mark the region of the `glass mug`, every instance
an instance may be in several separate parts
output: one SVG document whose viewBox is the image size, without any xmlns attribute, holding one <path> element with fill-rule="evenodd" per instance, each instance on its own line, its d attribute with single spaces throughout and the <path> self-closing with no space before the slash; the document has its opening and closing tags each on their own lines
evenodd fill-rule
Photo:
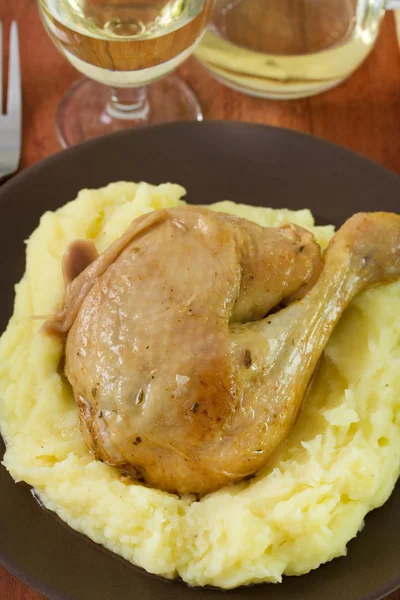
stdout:
<svg viewBox="0 0 400 600">
<path fill-rule="evenodd" d="M 400 8 L 400 1 L 366 0 L 217 0 L 210 24 L 195 55 L 202 64 L 216 79 L 233 88 L 251 95 L 269 98 L 287 99 L 311 96 L 335 86 L 348 77 L 365 59 L 375 43 L 385 9 Z"/>
</svg>

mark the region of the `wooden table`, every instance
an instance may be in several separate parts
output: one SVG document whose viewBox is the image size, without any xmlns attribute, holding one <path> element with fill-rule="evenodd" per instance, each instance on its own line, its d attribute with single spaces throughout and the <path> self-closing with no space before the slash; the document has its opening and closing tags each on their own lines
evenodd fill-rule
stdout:
<svg viewBox="0 0 400 600">
<path fill-rule="evenodd" d="M 388 168 L 400 174 L 400 53 L 396 36 L 393 15 L 386 15 L 377 45 L 368 59 L 350 79 L 339 87 L 319 96 L 308 99 L 289 101 L 268 101 L 247 97 L 224 87 L 210 78 L 192 58 L 179 71 L 199 97 L 206 119 L 224 119 L 272 124 L 314 134 L 350 148 L 373 159 Z M 57 105 L 62 95 L 79 75 L 53 46 L 42 27 L 37 14 L 35 0 L 2 0 L 0 8 L 0 20 L 6 22 L 17 18 L 20 28 L 24 108 L 23 145 L 21 165 L 22 169 L 59 150 L 54 128 L 54 117 Z M 0 568 L 0 600 L 46 600 L 43 596 L 22 583 L 5 570 Z M 400 600 L 400 590 L 390 595 L 387 600 Z"/>
</svg>

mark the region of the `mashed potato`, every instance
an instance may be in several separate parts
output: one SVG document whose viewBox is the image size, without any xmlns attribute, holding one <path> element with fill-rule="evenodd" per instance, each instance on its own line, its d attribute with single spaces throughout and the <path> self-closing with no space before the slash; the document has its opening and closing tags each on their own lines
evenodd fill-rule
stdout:
<svg viewBox="0 0 400 600">
<path fill-rule="evenodd" d="M 27 244 L 27 272 L 16 288 L 15 312 L 0 342 L 0 426 L 8 448 L 3 462 L 16 481 L 22 480 L 35 487 L 40 500 L 72 527 L 147 570 L 171 578 L 179 575 L 191 585 L 216 585 L 225 588 L 262 581 L 279 582 L 283 574 L 300 575 L 346 552 L 346 544 L 362 527 L 365 514 L 384 503 L 392 491 L 400 469 L 400 282 L 364 293 L 354 301 L 341 320 L 326 349 L 298 424 L 263 473 L 250 481 L 218 491 L 197 502 L 191 497 L 180 498 L 139 485 L 123 485 L 117 470 L 93 460 L 80 436 L 77 408 L 68 385 L 57 369 L 62 352 L 61 343 L 38 332 L 42 321 L 30 317 L 52 314 L 64 296 L 60 260 L 69 241 L 78 238 L 92 238 L 101 252 L 141 213 L 182 204 L 184 189 L 176 185 L 151 186 L 146 184 L 116 183 L 99 190 L 83 190 L 76 199 L 57 211 L 46 213 Z M 312 230 L 323 247 L 334 232 L 331 227 L 315 227 L 310 212 L 264 209 L 222 202 L 212 208 L 246 217 L 263 225 L 273 225 L 289 220 Z"/>
</svg>

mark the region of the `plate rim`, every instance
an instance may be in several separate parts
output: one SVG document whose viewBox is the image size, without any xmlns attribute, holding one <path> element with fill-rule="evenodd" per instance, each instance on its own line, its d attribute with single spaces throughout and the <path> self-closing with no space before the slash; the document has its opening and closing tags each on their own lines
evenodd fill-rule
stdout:
<svg viewBox="0 0 400 600">
<path fill-rule="evenodd" d="M 389 176 L 400 181 L 400 175 L 361 153 L 316 135 L 273 125 L 242 121 L 210 119 L 203 121 L 182 121 L 143 125 L 90 139 L 72 147 L 62 148 L 56 152 L 23 169 L 2 184 L 0 190 L 0 203 L 5 194 L 21 181 L 40 170 L 45 166 L 50 166 L 59 162 L 63 156 L 71 155 L 82 149 L 89 148 L 112 139 L 116 139 L 133 136 L 138 132 L 191 127 L 204 128 L 215 125 L 229 128 L 246 129 L 251 128 L 276 132 L 306 140 L 310 143 L 317 142 L 329 146 L 335 151 L 345 152 L 357 160 L 366 161 L 374 168 L 378 168 Z"/>
</svg>

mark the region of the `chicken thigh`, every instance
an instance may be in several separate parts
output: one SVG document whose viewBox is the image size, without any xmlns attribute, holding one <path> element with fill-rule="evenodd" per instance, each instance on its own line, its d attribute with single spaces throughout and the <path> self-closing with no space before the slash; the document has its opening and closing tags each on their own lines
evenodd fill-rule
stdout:
<svg viewBox="0 0 400 600">
<path fill-rule="evenodd" d="M 66 372 L 80 410 L 82 434 L 94 456 L 155 487 L 170 492 L 203 495 L 254 473 L 263 467 L 279 444 L 287 437 L 299 413 L 308 384 L 328 338 L 350 300 L 364 288 L 400 277 L 400 216 L 383 213 L 354 215 L 336 234 L 326 252 L 321 273 L 320 249 L 309 232 L 290 224 L 277 228 L 263 228 L 244 220 L 192 206 L 158 211 L 135 220 L 125 234 L 96 259 L 90 246 L 86 247 L 77 270 L 67 264 L 78 249 L 72 244 L 63 262 L 67 286 L 64 307 L 46 329 L 66 333 Z M 266 317 L 271 310 L 285 304 L 289 305 Z"/>
</svg>

